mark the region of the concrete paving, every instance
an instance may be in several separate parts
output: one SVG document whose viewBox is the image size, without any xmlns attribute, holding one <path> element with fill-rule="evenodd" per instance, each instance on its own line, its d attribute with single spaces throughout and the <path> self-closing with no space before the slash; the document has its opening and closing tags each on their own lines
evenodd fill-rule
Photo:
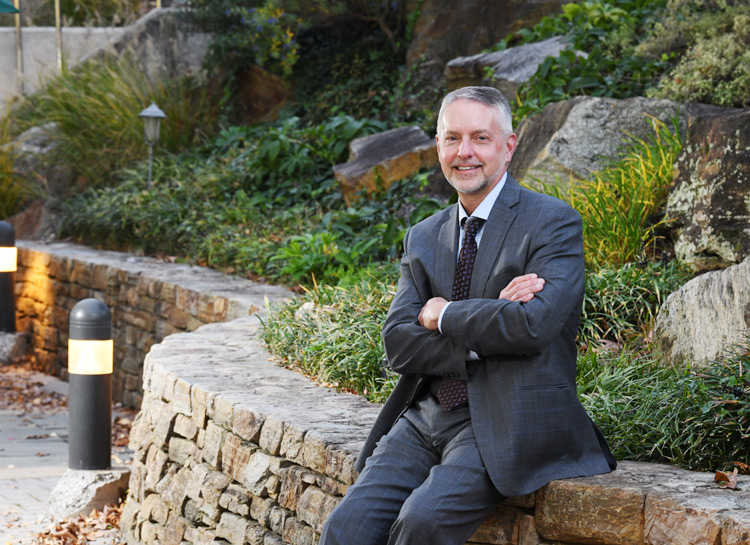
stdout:
<svg viewBox="0 0 750 545">
<path fill-rule="evenodd" d="M 21 410 L 0 410 L 0 545 L 24 545 L 37 543 L 34 537 L 53 522 L 44 518 L 52 492 L 60 477 L 67 471 L 68 451 L 67 437 L 68 429 L 68 414 L 66 408 L 56 408 L 45 413 L 29 412 Z M 43 383 L 42 390 L 48 392 L 57 392 L 67 397 L 69 384 L 55 377 L 36 373 L 25 378 Z M 113 465 L 123 465 L 130 461 L 128 450 L 113 448 Z"/>
</svg>

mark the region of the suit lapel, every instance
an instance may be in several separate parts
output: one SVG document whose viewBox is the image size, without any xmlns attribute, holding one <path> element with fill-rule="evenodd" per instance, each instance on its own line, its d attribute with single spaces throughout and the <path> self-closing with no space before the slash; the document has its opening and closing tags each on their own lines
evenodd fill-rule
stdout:
<svg viewBox="0 0 750 545">
<path fill-rule="evenodd" d="M 433 296 L 441 296 L 449 300 L 451 300 L 453 280 L 455 275 L 458 247 L 458 205 L 456 204 L 450 208 L 447 221 L 442 224 L 439 231 L 435 253 L 435 259 L 432 277 L 435 281 L 435 286 L 437 291 Z"/>
<path fill-rule="evenodd" d="M 490 275 L 498 258 L 509 228 L 517 214 L 512 208 L 518 202 L 520 193 L 520 186 L 509 174 L 497 200 L 484 227 L 472 275 L 470 298 L 477 298 L 482 297 Z"/>
</svg>

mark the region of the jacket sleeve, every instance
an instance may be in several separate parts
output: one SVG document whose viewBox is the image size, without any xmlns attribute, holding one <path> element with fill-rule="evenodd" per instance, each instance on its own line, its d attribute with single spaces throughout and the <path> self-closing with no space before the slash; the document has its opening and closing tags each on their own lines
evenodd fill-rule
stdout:
<svg viewBox="0 0 750 545">
<path fill-rule="evenodd" d="M 408 233 L 404 240 L 404 254 L 401 264 L 397 291 L 392 302 L 383 328 L 382 335 L 389 364 L 394 371 L 400 374 L 415 375 L 431 375 L 445 377 L 466 378 L 465 362 L 466 349 L 463 343 L 440 334 L 440 332 L 428 330 L 419 324 L 418 317 L 420 310 L 429 299 L 437 295 L 433 291 L 429 277 L 422 261 L 410 247 L 413 230 Z"/>
</svg>

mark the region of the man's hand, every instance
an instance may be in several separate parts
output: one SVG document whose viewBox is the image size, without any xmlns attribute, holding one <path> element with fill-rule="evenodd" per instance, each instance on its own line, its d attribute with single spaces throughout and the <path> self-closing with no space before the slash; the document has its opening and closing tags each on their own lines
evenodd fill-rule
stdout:
<svg viewBox="0 0 750 545">
<path fill-rule="evenodd" d="M 422 308 L 418 317 L 419 324 L 429 330 L 438 330 L 438 321 L 442 308 L 449 302 L 441 297 L 434 297 L 427 301 L 427 302 Z"/>
<path fill-rule="evenodd" d="M 524 275 L 514 278 L 500 294 L 498 299 L 505 299 L 515 303 L 517 301 L 525 303 L 529 302 L 534 298 L 534 294 L 542 291 L 545 283 L 544 279 L 540 278 L 534 273 Z"/>
</svg>

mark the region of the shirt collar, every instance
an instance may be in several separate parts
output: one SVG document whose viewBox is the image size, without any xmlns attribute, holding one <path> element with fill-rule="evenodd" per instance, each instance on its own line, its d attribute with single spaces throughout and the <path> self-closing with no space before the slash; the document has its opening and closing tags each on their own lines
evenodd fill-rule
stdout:
<svg viewBox="0 0 750 545">
<path fill-rule="evenodd" d="M 483 200 L 475 210 L 471 217 L 480 218 L 486 220 L 488 219 L 492 209 L 501 191 L 505 184 L 507 177 L 507 172 L 503 174 L 501 179 L 491 191 Z M 459 212 L 458 217 L 459 227 L 462 223 L 462 220 L 468 216 L 459 199 L 458 204 Z"/>
</svg>

